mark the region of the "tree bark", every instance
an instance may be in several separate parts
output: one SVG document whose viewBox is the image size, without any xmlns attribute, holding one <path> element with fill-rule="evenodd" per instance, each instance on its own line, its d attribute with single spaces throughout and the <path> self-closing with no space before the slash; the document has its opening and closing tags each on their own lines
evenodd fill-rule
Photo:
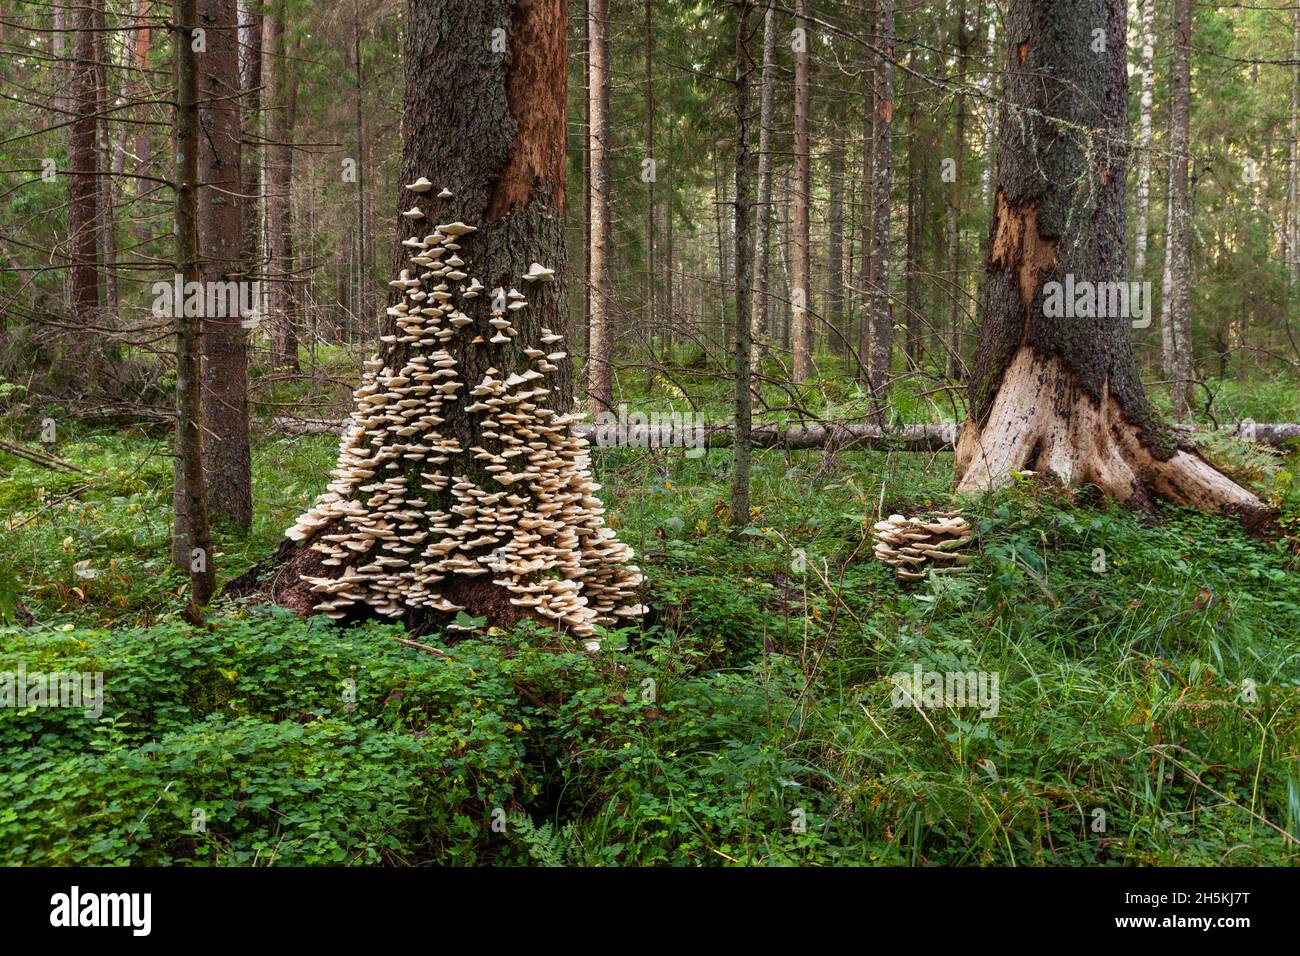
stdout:
<svg viewBox="0 0 1300 956">
<path fill-rule="evenodd" d="M 1292 8 L 1292 60 L 1290 128 L 1290 155 L 1288 171 L 1288 209 L 1283 231 L 1286 238 L 1286 250 L 1289 284 L 1294 287 L 1300 282 L 1300 203 L 1300 116 L 1300 4 Z"/>
<path fill-rule="evenodd" d="M 240 81 L 242 92 L 242 123 L 243 137 L 240 150 L 241 190 L 240 212 L 241 218 L 241 241 L 240 258 L 245 281 L 260 281 L 264 270 L 260 238 L 262 234 L 262 199 L 261 192 L 262 160 L 261 108 L 263 15 L 240 3 Z"/>
<path fill-rule="evenodd" d="M 1047 304 L 1066 282 L 1117 283 L 1125 280 L 1127 83 L 1125 45 L 1127 18 L 1125 0 L 1010 0 L 1007 11 L 1008 62 L 1004 114 L 1000 122 L 997 187 L 981 300 L 983 319 L 970 385 L 969 412 L 954 459 L 958 491 L 969 492 L 1006 484 L 1014 470 L 1029 469 L 1074 486 L 1088 481 L 1129 506 L 1148 508 L 1157 496 L 1207 509 L 1229 508 L 1255 518 L 1263 513 L 1261 501 L 1211 467 L 1161 425 L 1147 403 L 1132 355 L 1128 317 L 1122 310 L 1082 309 L 1072 317 Z M 1096 30 L 1102 31 L 1105 52 L 1093 52 Z"/>
<path fill-rule="evenodd" d="M 613 288 L 610 257 L 612 242 L 610 128 L 609 0 L 588 0 L 590 148 L 591 160 L 591 234 L 589 251 L 591 295 L 590 331 L 587 354 L 588 376 L 588 407 L 593 415 L 612 409 L 612 330 L 611 309 Z"/>
<path fill-rule="evenodd" d="M 844 324 L 844 263 L 845 145 L 842 130 L 836 117 L 830 121 L 830 141 L 828 159 L 828 200 L 827 223 L 828 240 L 827 247 L 827 273 L 825 305 L 827 335 L 834 353 L 843 356 L 849 352 Z"/>
<path fill-rule="evenodd" d="M 646 235 L 644 296 L 643 309 L 647 375 L 647 392 L 652 391 L 653 383 L 657 285 L 655 271 L 656 224 L 655 183 L 657 176 L 655 165 L 654 122 L 652 0 L 645 0 L 643 5 L 644 23 L 644 64 L 645 156 L 646 212 L 645 225 Z"/>
<path fill-rule="evenodd" d="M 875 76 L 877 57 L 868 55 L 863 88 L 863 139 L 864 143 L 861 172 L 861 209 L 858 278 L 861 294 L 858 342 L 859 378 L 869 389 L 871 385 L 871 355 L 873 340 L 873 266 L 875 191 L 874 187 L 876 138 L 875 133 L 878 93 L 878 84 Z M 878 44 L 879 38 L 875 33 L 879 9 L 879 0 L 865 0 L 862 4 L 867 44 L 872 47 Z"/>
<path fill-rule="evenodd" d="M 178 481 L 184 497 L 185 513 L 180 543 L 190 574 L 191 592 L 187 615 L 196 622 L 215 591 L 215 576 L 207 509 L 202 443 L 201 366 L 201 319 L 174 305 L 176 330 L 176 414 L 175 451 L 180 468 Z M 198 241 L 198 185 L 200 125 L 198 111 L 198 84 L 196 56 L 192 46 L 193 30 L 199 26 L 195 0 L 175 0 L 173 11 L 173 64 L 176 96 L 174 153 L 176 157 L 174 227 L 177 273 L 185 284 L 201 280 Z"/>
<path fill-rule="evenodd" d="M 151 126 L 145 120 L 146 108 L 143 101 L 149 88 L 145 75 L 148 63 L 151 40 L 151 29 L 146 19 L 154 9 L 151 0 L 137 0 L 135 15 L 140 22 L 134 37 L 134 64 L 138 72 L 135 89 L 137 97 L 141 100 L 135 111 L 135 119 L 138 124 L 135 137 L 136 173 L 143 174 L 148 170 L 152 145 Z M 142 208 L 136 215 L 136 239 L 140 244 L 150 239 L 150 228 Z M 140 177 L 135 184 L 137 207 L 144 202 L 151 183 Z"/>
<path fill-rule="evenodd" d="M 758 364 L 769 320 L 770 300 L 768 285 L 772 226 L 773 146 L 774 100 L 776 76 L 776 58 L 777 16 L 773 2 L 769 1 L 765 8 L 759 115 L 759 139 L 757 163 L 757 183 L 755 261 L 752 277 L 753 289 L 751 312 L 751 364 Z"/>
<path fill-rule="evenodd" d="M 590 76 L 590 0 L 582 0 L 582 12 L 580 18 L 580 39 L 583 67 L 583 86 L 580 100 L 582 113 L 582 215 L 583 233 L 582 256 L 583 281 L 579 292 L 581 307 L 580 343 L 583 354 L 589 354 L 590 344 L 590 323 L 592 299 L 591 290 L 591 188 L 592 184 L 591 151 L 592 142 L 590 116 L 591 97 Z M 590 363 L 584 362 L 582 377 L 584 383 L 589 383 Z"/>
<path fill-rule="evenodd" d="M 918 119 L 919 109 L 916 98 L 916 84 L 910 73 L 907 83 L 910 104 L 907 136 L 908 146 L 905 268 L 906 352 L 908 370 L 920 369 L 923 349 L 924 323 L 920 300 L 921 234 L 921 221 L 918 207 L 920 199 L 920 151 L 918 143 Z M 914 74 L 917 70 L 917 56 L 914 48 L 909 54 L 909 66 Z"/>
<path fill-rule="evenodd" d="M 796 385 L 812 378 L 812 333 L 809 315 L 811 267 L 810 258 L 809 213 L 811 178 L 809 120 L 810 98 L 810 66 L 808 0 L 796 0 L 796 36 L 800 41 L 795 48 L 794 127 L 795 177 L 793 222 L 794 241 L 793 258 L 794 287 L 792 297 L 792 320 L 793 380 Z"/>
<path fill-rule="evenodd" d="M 876 41 L 881 52 L 877 59 L 875 79 L 877 89 L 874 131 L 874 160 L 871 271 L 870 291 L 871 341 L 868 355 L 869 383 L 877 424 L 883 424 L 887 404 L 892 354 L 892 321 L 890 291 L 890 238 L 893 90 L 893 69 L 895 10 L 895 0 L 880 0 Z"/>
<path fill-rule="evenodd" d="M 1181 420 L 1190 417 L 1194 388 L 1191 380 L 1192 360 L 1189 311 L 1190 253 L 1191 234 L 1189 176 L 1190 71 L 1190 49 L 1192 22 L 1191 0 L 1175 0 L 1172 70 L 1172 98 L 1169 140 L 1169 194 L 1168 287 L 1162 309 L 1162 328 L 1164 345 L 1164 375 L 1170 381 L 1174 417 Z"/>
<path fill-rule="evenodd" d="M 948 240 L 947 255 L 948 287 L 947 293 L 948 313 L 946 326 L 945 373 L 949 380 L 959 380 L 961 372 L 961 328 L 963 288 L 961 269 L 960 221 L 963 210 L 965 155 L 966 101 L 959 85 L 955 98 L 955 130 L 954 157 L 955 169 L 947 211 Z M 970 37 L 967 30 L 966 5 L 964 0 L 959 6 L 957 25 L 957 68 L 960 85 L 965 83 L 968 68 Z"/>
<path fill-rule="evenodd" d="M 240 83 L 237 0 L 197 0 L 198 23 L 207 33 L 206 52 L 201 56 L 198 83 L 200 135 L 199 145 L 198 240 L 201 252 L 200 279 L 207 289 L 221 283 L 227 290 L 248 281 L 243 209 L 252 204 L 241 197 L 245 184 L 241 174 Z M 211 516 L 247 533 L 252 523 L 251 471 L 247 399 L 247 315 L 229 307 L 220 315 L 204 315 L 202 323 L 203 461 Z M 238 292 L 228 306 L 241 304 L 247 296 Z"/>
<path fill-rule="evenodd" d="M 297 294 L 292 235 L 291 202 L 294 133 L 292 119 L 296 70 L 291 69 L 285 41 L 286 21 L 286 0 L 275 0 L 265 18 L 264 54 L 268 59 L 263 72 L 266 101 L 269 111 L 268 125 L 266 214 L 269 244 L 270 310 L 268 321 L 271 344 L 272 368 L 298 370 Z"/>
<path fill-rule="evenodd" d="M 1154 14 L 1155 0 L 1140 0 L 1142 6 L 1139 33 L 1142 45 L 1141 60 L 1141 88 L 1139 104 L 1139 122 L 1137 190 L 1135 218 L 1133 275 L 1140 282 L 1145 274 L 1147 257 L 1151 162 L 1152 118 L 1154 83 Z"/>
<path fill-rule="evenodd" d="M 735 395 L 735 442 L 733 446 L 730 508 L 732 529 L 744 529 L 748 524 L 750 513 L 750 433 L 752 412 L 751 329 L 751 251 L 746 246 L 750 230 L 751 203 L 749 146 L 750 128 L 750 87 L 754 64 L 747 42 L 752 5 L 750 0 L 737 0 L 735 72 L 735 154 L 734 177 L 735 187 L 734 262 L 736 322 L 734 350 Z"/>
<path fill-rule="evenodd" d="M 570 434 L 571 367 L 560 347 L 567 323 L 564 274 L 566 11 L 563 0 L 408 0 L 404 56 L 406 136 L 399 173 L 400 236 L 410 263 L 392 283 L 400 289 L 387 315 L 381 350 L 367 365 L 330 486 L 292 529 L 267 593 L 281 604 L 338 618 L 376 614 L 450 626 L 449 616 L 466 609 L 504 627 L 527 616 L 589 638 L 596 627 L 643 613 L 631 600 L 640 578 L 627 549 L 604 523 L 584 443 Z M 474 36 L 504 39 L 504 46 L 464 42 Z M 410 189 L 424 176 L 432 187 Z"/>
<path fill-rule="evenodd" d="M 99 272 L 101 281 L 100 299 L 104 324 L 116 328 L 118 316 L 117 252 L 114 209 L 114 189 L 112 147 L 108 105 L 108 77 L 109 57 L 104 0 L 86 0 L 93 5 L 95 32 L 94 36 L 97 142 L 97 215 L 99 219 L 97 230 L 97 244 L 101 267 Z M 114 360 L 118 355 L 117 342 L 110 340 L 105 347 L 105 353 Z"/>
<path fill-rule="evenodd" d="M 985 94 L 981 183 L 981 209 L 990 210 L 993 165 L 993 149 L 995 125 L 996 107 L 992 97 L 994 92 L 993 73 L 989 72 L 981 79 L 980 88 Z M 997 19 L 998 8 L 996 0 L 989 0 L 987 36 L 987 56 L 991 72 L 998 61 L 996 53 Z"/>
<path fill-rule="evenodd" d="M 68 159 L 68 241 L 70 268 L 69 313 L 89 320 L 89 324 L 98 325 L 100 305 L 98 262 L 98 234 L 101 221 L 98 213 L 99 195 L 96 140 L 97 126 L 97 72 L 95 66 L 95 12 L 92 4 L 87 2 L 71 7 L 70 26 L 72 33 L 72 62 L 70 66 L 70 109 L 74 113 L 69 126 Z"/>
<path fill-rule="evenodd" d="M 353 0 L 353 51 L 355 124 L 357 133 L 355 164 L 356 182 L 355 221 L 357 274 L 358 312 L 364 322 L 370 322 L 378 301 L 372 287 L 372 273 L 374 261 L 374 244 L 367 198 L 371 178 L 369 174 L 369 140 L 366 133 L 367 119 L 365 106 L 364 69 L 361 40 L 359 0 Z"/>
</svg>

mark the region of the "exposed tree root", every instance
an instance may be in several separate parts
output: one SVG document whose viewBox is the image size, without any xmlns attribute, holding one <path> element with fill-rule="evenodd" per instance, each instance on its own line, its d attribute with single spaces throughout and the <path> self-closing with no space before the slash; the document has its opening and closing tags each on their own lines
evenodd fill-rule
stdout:
<svg viewBox="0 0 1300 956">
<path fill-rule="evenodd" d="M 1260 499 L 1215 469 L 1187 445 L 1162 432 L 1153 433 L 1123 418 L 1118 402 L 1105 393 L 1099 403 L 1077 387 L 1072 374 L 1058 357 L 1039 357 L 1029 346 L 1021 346 L 1006 368 L 996 397 L 982 428 L 972 421 L 965 423 L 956 451 L 957 492 L 975 492 L 1007 484 L 1013 471 L 1030 470 L 1074 487 L 1088 482 L 1130 507 L 1149 511 L 1157 498 L 1207 511 L 1235 513 L 1251 528 L 1266 520 L 1269 511 Z"/>
</svg>

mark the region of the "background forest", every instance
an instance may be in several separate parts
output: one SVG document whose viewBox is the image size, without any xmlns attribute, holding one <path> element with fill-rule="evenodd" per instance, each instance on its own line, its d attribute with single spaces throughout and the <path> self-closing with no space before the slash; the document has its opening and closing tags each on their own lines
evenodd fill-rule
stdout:
<svg viewBox="0 0 1300 956">
<path fill-rule="evenodd" d="M 0 672 L 102 672 L 108 702 L 99 720 L 67 708 L 0 707 L 0 859 L 9 864 L 1054 865 L 1295 863 L 1300 845 L 1300 487 L 1295 478 L 1300 422 L 1300 6 L 1128 2 L 1127 278 L 1150 284 L 1148 322 L 1133 322 L 1131 345 L 1147 398 L 1212 464 L 1267 504 L 1276 525 L 1262 537 L 1232 518 L 1169 505 L 1129 510 L 1089 486 L 1063 487 L 1016 472 L 1006 488 L 955 496 L 952 444 L 968 409 L 998 183 L 997 140 L 1010 45 L 1007 2 L 569 0 L 563 260 L 555 260 L 572 369 L 567 398 L 579 410 L 736 423 L 738 336 L 749 336 L 755 446 L 741 515 L 725 426 L 709 449 L 592 446 L 606 523 L 637 553 L 648 614 L 601 629 L 598 653 L 533 621 L 499 624 L 469 606 L 451 631 L 370 620 L 346 624 L 219 592 L 222 585 L 274 562 L 286 531 L 324 488 L 357 385 L 391 318 L 413 124 L 402 93 L 414 68 L 403 56 L 419 3 L 197 0 L 194 22 L 208 27 L 196 74 L 199 179 L 230 199 L 198 218 L 196 274 L 256 282 L 253 320 L 201 330 L 188 379 L 155 286 L 177 274 L 177 46 L 173 5 L 147 0 L 0 0 Z M 905 582 L 871 554 L 877 520 L 953 508 L 972 526 L 966 573 Z M 176 530 L 196 515 L 172 441 L 187 388 L 203 406 L 207 573 L 219 595 L 201 624 L 192 600 L 199 577 Z M 998 712 L 897 705 L 898 675 L 914 670 L 998 675 Z M 737 69 L 753 58 L 738 122 Z M 856 443 L 835 441 L 833 425 L 859 429 Z M 432 136 L 472 135 L 449 122 Z"/>
</svg>

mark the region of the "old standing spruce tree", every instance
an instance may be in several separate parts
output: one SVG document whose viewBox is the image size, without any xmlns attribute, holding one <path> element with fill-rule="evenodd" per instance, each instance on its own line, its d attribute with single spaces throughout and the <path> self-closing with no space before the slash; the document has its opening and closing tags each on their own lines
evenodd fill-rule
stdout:
<svg viewBox="0 0 1300 956">
<path fill-rule="evenodd" d="M 1169 436 L 1148 405 L 1132 356 L 1127 316 L 1052 317 L 1043 308 L 1050 282 L 1123 282 L 1126 278 L 1125 206 L 1127 93 L 1125 0 L 1010 0 L 1006 18 L 1007 65 L 1005 95 L 999 123 L 997 187 L 981 303 L 983 318 L 970 387 L 971 409 L 957 448 L 958 491 L 971 491 L 1003 484 L 1013 470 L 1030 469 L 1073 485 L 1091 483 L 1131 506 L 1146 508 L 1158 497 L 1208 510 L 1231 510 L 1251 519 L 1263 517 L 1263 503 Z"/>
<path fill-rule="evenodd" d="M 461 608 L 499 625 L 532 616 L 588 639 L 596 626 L 643 613 L 634 596 L 640 577 L 627 548 L 604 523 L 583 440 L 571 435 L 569 362 L 563 350 L 563 238 L 566 56 L 565 5 L 561 0 L 409 0 L 406 43 L 406 136 L 402 168 L 402 269 L 394 285 L 381 352 L 367 364 L 331 484 L 292 529 L 265 590 L 277 603 L 338 618 L 374 614 L 448 622 Z"/>
</svg>

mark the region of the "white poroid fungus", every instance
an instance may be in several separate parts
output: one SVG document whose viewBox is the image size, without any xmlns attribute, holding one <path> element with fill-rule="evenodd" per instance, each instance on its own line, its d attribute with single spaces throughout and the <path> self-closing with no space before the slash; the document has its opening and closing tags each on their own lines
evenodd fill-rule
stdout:
<svg viewBox="0 0 1300 956">
<path fill-rule="evenodd" d="M 415 266 L 435 267 L 414 277 L 405 269 L 389 285 L 404 292 L 404 301 L 386 310 L 400 334 L 383 336 L 384 352 L 365 362 L 352 419 L 341 435 L 338 460 L 326 490 L 285 534 L 321 554 L 324 576 L 301 579 L 318 598 L 314 609 L 336 620 L 359 606 L 384 617 L 398 617 L 417 607 L 451 615 L 465 608 L 444 597 L 438 585 L 459 577 L 482 578 L 506 589 L 515 607 L 562 626 L 596 651 L 595 626 L 613 625 L 646 613 L 636 597 L 642 578 L 629 549 L 604 522 L 597 483 L 591 480 L 588 442 L 570 433 L 576 418 L 545 407 L 545 380 L 567 353 L 549 350 L 564 339 L 543 326 L 534 344 L 521 334 L 517 350 L 502 349 L 504 372 L 492 366 L 475 382 L 461 379 L 457 357 L 485 341 L 470 328 L 458 349 L 448 351 L 455 336 L 476 320 L 451 306 L 449 282 L 460 283 L 461 298 L 472 301 L 485 286 L 466 274 L 458 240 L 475 232 L 475 227 L 459 221 L 439 225 L 426 237 L 403 240 Z M 492 345 L 508 346 L 519 332 L 505 316 L 527 307 L 527 298 L 514 288 L 492 294 L 505 308 L 491 311 Z M 466 449 L 439 431 L 449 412 L 480 417 L 476 431 L 485 444 Z M 555 271 L 533 261 L 523 279 L 531 283 L 555 281 Z M 434 187 L 422 176 L 406 188 L 419 194 Z M 415 206 L 402 215 L 415 221 L 425 214 Z M 400 362 L 385 363 L 383 356 L 401 355 Z"/>
</svg>

